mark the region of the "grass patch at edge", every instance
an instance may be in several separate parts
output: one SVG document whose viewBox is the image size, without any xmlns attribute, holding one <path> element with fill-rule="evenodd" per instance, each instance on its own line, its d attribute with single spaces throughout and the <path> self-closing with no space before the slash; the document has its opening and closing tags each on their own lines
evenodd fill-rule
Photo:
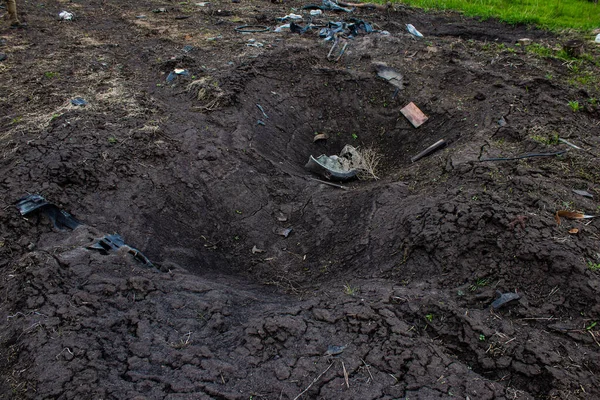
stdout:
<svg viewBox="0 0 600 400">
<path fill-rule="evenodd" d="M 396 0 L 395 2 L 426 9 L 451 10 L 461 11 L 467 16 L 487 18 L 496 18 L 511 24 L 523 23 L 536 25 L 540 27 L 555 30 L 568 28 L 580 30 L 588 30 L 600 28 L 600 4 L 584 0 L 469 0 Z"/>
</svg>

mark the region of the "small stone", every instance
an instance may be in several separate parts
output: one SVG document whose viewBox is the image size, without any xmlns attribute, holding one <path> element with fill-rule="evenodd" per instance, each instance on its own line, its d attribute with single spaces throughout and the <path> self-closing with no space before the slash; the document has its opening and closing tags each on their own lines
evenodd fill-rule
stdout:
<svg viewBox="0 0 600 400">
<path fill-rule="evenodd" d="M 342 353 L 346 347 L 346 346 L 329 345 L 327 351 L 323 354 L 326 356 L 331 356 L 338 355 Z"/>
<path fill-rule="evenodd" d="M 275 233 L 286 238 L 287 238 L 292 231 L 292 228 L 276 228 L 275 230 L 274 228 L 274 233 Z"/>
<path fill-rule="evenodd" d="M 517 41 L 517 42 L 523 46 L 527 46 L 531 44 L 532 43 L 532 39 L 526 38 L 522 38 Z"/>
</svg>

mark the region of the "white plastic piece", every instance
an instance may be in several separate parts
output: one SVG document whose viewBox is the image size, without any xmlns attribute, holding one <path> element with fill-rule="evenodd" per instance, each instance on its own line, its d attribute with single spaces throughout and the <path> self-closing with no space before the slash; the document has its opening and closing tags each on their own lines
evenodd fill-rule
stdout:
<svg viewBox="0 0 600 400">
<path fill-rule="evenodd" d="M 411 24 L 406 24 L 407 31 L 416 37 L 423 38 L 424 36 Z"/>
<path fill-rule="evenodd" d="M 74 16 L 74 14 L 66 11 L 63 11 L 59 13 L 59 19 L 62 20 L 69 21 L 73 20 Z"/>
</svg>

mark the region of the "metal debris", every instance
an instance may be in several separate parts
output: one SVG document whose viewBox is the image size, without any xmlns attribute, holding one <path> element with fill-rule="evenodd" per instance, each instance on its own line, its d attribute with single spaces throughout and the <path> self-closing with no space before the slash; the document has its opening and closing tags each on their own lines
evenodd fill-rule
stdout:
<svg viewBox="0 0 600 400">
<path fill-rule="evenodd" d="M 122 251 L 127 253 L 132 254 L 135 259 L 143 264 L 148 267 L 154 267 L 154 266 L 147 257 L 146 257 L 138 250 L 132 247 L 125 244 L 124 239 L 118 234 L 114 234 L 110 235 L 107 235 L 101 238 L 95 243 L 87 247 L 90 249 L 98 250 L 102 253 L 107 254 L 112 251 Z"/>
<path fill-rule="evenodd" d="M 404 88 L 403 83 L 403 75 L 396 70 L 388 66 L 384 63 L 374 63 L 375 68 L 378 76 L 384 79 L 400 90 Z"/>
<path fill-rule="evenodd" d="M 572 189 L 573 193 L 578 194 L 578 195 L 590 198 L 592 198 L 594 197 L 593 194 L 590 193 L 584 190 L 582 190 Z"/>
<path fill-rule="evenodd" d="M 40 212 L 48 217 L 55 228 L 59 230 L 65 230 L 65 228 L 72 230 L 82 224 L 66 211 L 62 210 L 55 205 L 46 201 L 46 199 L 40 195 L 29 195 L 20 199 L 15 205 L 23 217 L 35 212 Z"/>
<path fill-rule="evenodd" d="M 447 144 L 446 143 L 444 139 L 441 139 L 421 152 L 415 156 L 411 158 L 411 162 L 415 162 L 420 159 L 426 156 L 443 147 Z"/>
<path fill-rule="evenodd" d="M 506 293 L 502 293 L 498 291 L 496 292 L 499 296 L 491 305 L 494 309 L 498 309 L 510 302 L 520 299 L 520 295 L 517 293 L 512 292 Z"/>
</svg>

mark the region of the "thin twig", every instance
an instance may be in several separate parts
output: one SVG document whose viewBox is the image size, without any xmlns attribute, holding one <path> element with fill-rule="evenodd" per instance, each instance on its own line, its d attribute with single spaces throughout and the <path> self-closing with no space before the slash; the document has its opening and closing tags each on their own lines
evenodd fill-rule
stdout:
<svg viewBox="0 0 600 400">
<path fill-rule="evenodd" d="M 505 345 L 515 340 L 517 338 L 515 337 L 503 343 L 503 345 Z"/>
<path fill-rule="evenodd" d="M 581 150 L 582 150 L 582 148 L 562 138 L 558 138 L 558 141 L 576 149 Z"/>
<path fill-rule="evenodd" d="M 518 156 L 512 157 L 504 157 L 494 158 L 480 159 L 479 162 L 494 161 L 507 161 L 524 159 L 529 158 L 544 157 L 548 157 L 561 155 L 567 153 L 568 149 L 550 153 L 530 153 Z"/>
<path fill-rule="evenodd" d="M 587 330 L 592 337 L 595 343 L 600 347 L 600 344 L 596 338 L 594 334 L 591 330 Z"/>
<path fill-rule="evenodd" d="M 312 385 L 318 381 L 334 364 L 335 363 L 331 363 L 328 368 L 327 368 L 312 381 L 303 391 L 296 396 L 293 400 L 297 400 L 306 392 L 312 387 Z"/>
<path fill-rule="evenodd" d="M 372 381 L 374 382 L 374 379 L 370 371 L 369 365 L 361 358 L 361 360 L 367 369 L 369 375 Z"/>
<path fill-rule="evenodd" d="M 317 182 L 322 183 L 327 185 L 345 190 L 348 190 L 348 188 L 344 186 L 336 184 L 329 182 L 328 182 L 313 178 L 308 178 L 310 179 Z"/>
<path fill-rule="evenodd" d="M 67 347 L 65 348 L 58 354 L 57 354 L 55 358 L 58 359 L 61 354 L 66 350 L 69 354 L 74 355 L 72 351 Z"/>
<path fill-rule="evenodd" d="M 343 361 L 342 362 L 343 372 L 346 385 L 349 390 L 349 387 L 348 374 Z"/>
</svg>

